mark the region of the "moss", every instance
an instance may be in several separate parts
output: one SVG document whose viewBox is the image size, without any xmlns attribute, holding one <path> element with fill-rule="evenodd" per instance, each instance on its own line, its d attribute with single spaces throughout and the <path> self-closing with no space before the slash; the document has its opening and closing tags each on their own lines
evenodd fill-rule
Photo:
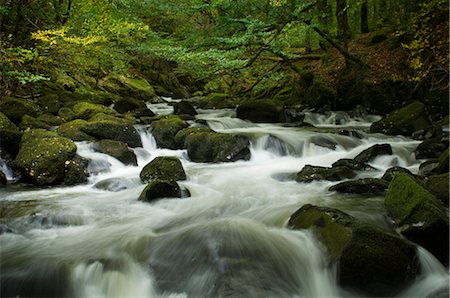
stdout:
<svg viewBox="0 0 450 298">
<path fill-rule="evenodd" d="M 126 165 L 130 165 L 137 166 L 137 160 L 136 156 L 133 151 L 131 151 L 125 143 L 119 141 L 111 140 L 101 140 L 94 145 L 94 149 L 99 152 L 110 155 L 120 161 Z"/>
<path fill-rule="evenodd" d="M 72 108 L 77 118 L 83 119 L 87 120 L 96 114 L 102 113 L 107 114 L 113 114 L 117 113 L 113 110 L 109 108 L 99 104 L 95 104 L 90 102 L 80 102 L 76 104 Z"/>
<path fill-rule="evenodd" d="M 204 98 L 203 107 L 206 108 L 228 108 L 235 107 L 236 104 L 233 101 L 230 95 L 225 93 L 210 93 Z"/>
<path fill-rule="evenodd" d="M 442 153 L 439 157 L 438 161 L 438 165 L 436 169 L 433 171 L 437 174 L 442 174 L 448 172 L 449 172 L 449 148 L 447 148 L 447 150 Z"/>
<path fill-rule="evenodd" d="M 334 108 L 336 100 L 336 93 L 333 88 L 332 88 L 319 77 L 314 77 L 313 82 L 306 91 L 305 97 L 303 101 L 306 106 L 310 108 L 320 109 L 326 106 L 330 108 Z"/>
<path fill-rule="evenodd" d="M 319 180 L 338 181 L 347 178 L 352 178 L 357 175 L 354 171 L 347 167 L 339 166 L 331 168 L 316 166 L 306 165 L 296 176 L 296 182 L 311 182 L 315 180 Z"/>
<path fill-rule="evenodd" d="M 144 100 L 150 100 L 155 97 L 156 97 L 156 93 L 153 87 L 143 78 L 136 77 L 134 78 L 128 77 L 121 75 L 117 75 L 106 78 L 105 82 L 101 85 L 109 91 L 116 94 L 137 98 Z"/>
<path fill-rule="evenodd" d="M 143 168 L 140 174 L 140 177 L 143 182 L 147 182 L 151 180 L 159 179 L 173 181 L 186 180 L 186 175 L 181 163 L 178 158 L 174 157 L 157 157 L 154 159 Z"/>
<path fill-rule="evenodd" d="M 49 185 L 61 183 L 64 179 L 65 173 L 65 162 L 75 156 L 77 147 L 72 140 L 60 136 L 55 132 L 51 132 L 40 129 L 25 132 L 22 138 L 19 152 L 15 160 L 15 164 L 17 165 L 30 181 L 39 185 Z"/>
<path fill-rule="evenodd" d="M 25 130 L 30 128 L 33 129 L 40 128 L 49 130 L 51 127 L 52 126 L 44 122 L 38 120 L 34 117 L 32 117 L 28 115 L 24 115 L 22 118 L 22 120 L 19 125 L 19 127 L 21 130 Z"/>
<path fill-rule="evenodd" d="M 60 117 L 52 115 L 53 114 L 40 114 L 36 119 L 36 120 L 41 121 L 49 125 L 54 126 L 62 125 L 63 121 Z"/>
<path fill-rule="evenodd" d="M 268 123 L 272 123 L 281 122 L 284 110 L 283 103 L 271 100 L 253 100 L 241 104 L 237 107 L 236 112 L 236 117 L 242 119 L 257 123 L 263 122 Z"/>
<path fill-rule="evenodd" d="M 114 115 L 102 113 L 97 113 L 88 119 L 89 122 L 104 121 L 111 121 L 113 122 L 125 124 L 132 125 L 136 124 L 136 121 L 132 116 L 126 115 L 122 117 L 117 117 Z"/>
<path fill-rule="evenodd" d="M 0 112 L 0 123 L 1 147 L 6 150 L 10 155 L 15 156 L 19 149 L 19 145 L 22 135 L 17 126 L 6 116 Z"/>
<path fill-rule="evenodd" d="M 174 139 L 177 148 L 181 149 L 185 149 L 187 146 L 186 142 L 186 137 L 191 134 L 195 133 L 204 132 L 213 132 L 210 128 L 206 127 L 191 127 L 187 128 L 184 128 L 177 132 Z"/>
<path fill-rule="evenodd" d="M 51 114 L 57 114 L 62 104 L 60 101 L 59 95 L 54 93 L 53 93 L 42 96 L 38 100 L 38 104 L 41 108 L 44 111 Z"/>
<path fill-rule="evenodd" d="M 79 119 L 77 119 L 63 124 L 58 127 L 57 130 L 58 134 L 62 136 L 70 139 L 74 141 L 94 141 L 97 139 L 94 137 L 89 135 L 84 132 L 81 131 L 80 128 L 86 126 L 88 122 L 85 120 Z"/>
<path fill-rule="evenodd" d="M 0 109 L 13 123 L 18 124 L 22 121 L 22 118 L 25 114 L 30 116 L 35 117 L 40 113 L 40 109 L 38 105 L 30 101 L 25 99 L 17 98 L 6 97 L 1 100 L 0 105 Z"/>
<path fill-rule="evenodd" d="M 64 121 L 70 121 L 76 118 L 76 116 L 72 109 L 67 107 L 62 107 L 58 112 L 58 116 Z"/>
<path fill-rule="evenodd" d="M 438 175 L 432 175 L 427 177 L 425 182 L 424 185 L 425 189 L 426 189 L 431 193 L 439 200 L 444 203 L 444 205 L 448 206 L 449 202 L 449 183 L 450 179 L 448 171 L 447 173 Z"/>
<path fill-rule="evenodd" d="M 175 139 L 175 135 L 182 129 L 188 126 L 180 117 L 176 116 L 172 116 L 170 117 L 166 117 L 151 123 L 151 127 L 152 133 L 159 147 L 164 148 L 176 149 Z"/>
<path fill-rule="evenodd" d="M 100 139 L 109 139 L 123 142 L 127 143 L 131 147 L 138 147 L 142 146 L 141 140 L 140 136 L 132 124 L 122 123 L 119 121 L 107 121 L 103 121 L 89 122 L 84 126 L 80 127 L 81 131 L 93 137 Z"/>
</svg>

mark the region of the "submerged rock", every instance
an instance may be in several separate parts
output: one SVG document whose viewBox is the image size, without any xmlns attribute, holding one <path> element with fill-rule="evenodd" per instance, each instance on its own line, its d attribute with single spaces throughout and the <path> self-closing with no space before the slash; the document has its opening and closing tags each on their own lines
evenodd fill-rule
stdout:
<svg viewBox="0 0 450 298">
<path fill-rule="evenodd" d="M 401 135 L 410 136 L 416 131 L 423 130 L 427 130 L 431 125 L 424 104 L 416 101 L 398 110 L 392 112 L 382 119 L 373 123 L 370 128 L 370 133 L 381 133 L 389 135 Z"/>
<path fill-rule="evenodd" d="M 329 188 L 329 191 L 336 191 L 342 193 L 346 193 L 366 195 L 379 195 L 385 193 L 388 187 L 388 182 L 384 180 L 380 179 L 372 178 L 365 178 L 361 179 L 349 181 L 345 181 L 338 184 L 334 185 Z"/>
<path fill-rule="evenodd" d="M 315 180 L 320 180 L 337 181 L 345 179 L 349 179 L 355 177 L 356 173 L 352 170 L 347 167 L 339 166 L 330 168 L 318 166 L 306 165 L 301 171 L 297 173 L 296 178 L 296 182 L 311 182 Z"/>
<path fill-rule="evenodd" d="M 177 181 L 186 179 L 186 174 L 180 161 L 177 157 L 163 156 L 159 156 L 154 159 L 145 166 L 140 173 L 140 177 L 143 182 L 147 182 L 153 180 L 158 180 Z"/>
<path fill-rule="evenodd" d="M 288 227 L 295 229 L 311 229 L 327 250 L 330 262 L 338 264 L 338 279 L 342 287 L 352 290 L 356 290 L 360 293 L 373 296 L 393 296 L 415 279 L 418 266 L 415 246 L 409 242 L 380 228 L 364 223 L 345 213 L 336 209 L 312 206 L 308 204 L 296 211 L 289 219 Z"/>
<path fill-rule="evenodd" d="M 156 199 L 163 198 L 182 198 L 182 192 L 177 182 L 172 180 L 152 180 L 144 189 L 140 195 L 138 200 L 146 202 L 150 202 Z"/>
<path fill-rule="evenodd" d="M 415 179 L 408 175 L 403 173 L 398 173 L 391 182 L 389 186 L 385 201 L 386 210 L 388 214 L 393 220 L 400 233 L 410 240 L 424 247 L 436 256 L 444 265 L 448 265 L 449 257 L 449 221 L 448 214 L 441 203 L 429 192 L 417 183 Z"/>
<path fill-rule="evenodd" d="M 195 133 L 192 133 L 187 136 L 185 140 L 188 155 L 191 160 L 195 162 L 231 162 L 239 160 L 249 160 L 251 154 L 249 148 L 249 141 L 246 137 L 222 133 L 210 132 L 199 132 Z"/>
</svg>

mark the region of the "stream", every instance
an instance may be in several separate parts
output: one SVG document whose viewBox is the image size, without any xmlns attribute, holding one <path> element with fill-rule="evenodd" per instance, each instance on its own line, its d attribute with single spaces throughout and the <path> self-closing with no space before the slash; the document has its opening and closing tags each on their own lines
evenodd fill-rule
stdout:
<svg viewBox="0 0 450 298">
<path fill-rule="evenodd" d="M 147 125 L 137 126 L 144 147 L 133 149 L 138 159 L 138 166 L 127 166 L 105 154 L 94 152 L 92 144 L 78 141 L 78 154 L 90 160 L 88 184 L 69 187 L 38 188 L 20 184 L 11 184 L 0 189 L 1 228 L 13 231 L 0 235 L 0 261 L 2 294 L 16 296 L 83 297 L 355 297 L 359 294 L 339 288 L 336 268 L 328 266 L 324 248 L 309 230 L 291 230 L 285 227 L 290 216 L 305 204 L 337 208 L 363 221 L 390 229 L 382 196 L 366 197 L 338 194 L 327 189 L 337 182 L 321 181 L 297 183 L 294 176 L 306 165 L 328 166 L 342 158 L 351 158 L 375 144 L 391 144 L 394 155 L 377 157 L 369 163 L 376 170 L 361 172 L 357 178 L 372 177 L 380 178 L 389 167 L 401 166 L 416 174 L 421 161 L 416 160 L 413 151 L 420 142 L 404 137 L 367 133 L 369 126 L 377 117 L 357 118 L 343 117 L 336 126 L 336 114 L 323 115 L 308 113 L 304 119 L 315 127 L 285 127 L 280 124 L 256 124 L 235 118 L 234 110 L 199 110 L 196 118 L 207 122 L 208 126 L 218 132 L 243 134 L 250 138 L 251 160 L 226 163 L 195 163 L 190 161 L 185 150 L 158 149 Z M 157 156 L 175 156 L 180 159 L 188 178 L 178 184 L 190 192 L 190 197 L 179 199 L 162 199 L 148 204 L 137 200 L 145 185 L 139 180 L 139 173 L 145 165 Z M 418 254 L 423 271 L 415 282 L 401 292 L 397 297 L 427 297 L 440 290 L 447 291 L 449 272 L 429 253 L 419 246 Z M 157 114 L 171 114 L 172 108 L 166 104 L 148 105 Z M 0 167 L 12 182 L 15 176 L 1 159 Z M 356 133 L 348 135 L 340 134 L 343 130 Z"/>
</svg>

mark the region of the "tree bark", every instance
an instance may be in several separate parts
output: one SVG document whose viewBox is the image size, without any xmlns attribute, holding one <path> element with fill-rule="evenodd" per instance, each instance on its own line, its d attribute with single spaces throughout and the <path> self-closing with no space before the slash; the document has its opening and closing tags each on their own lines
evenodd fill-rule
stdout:
<svg viewBox="0 0 450 298">
<path fill-rule="evenodd" d="M 337 28 L 338 38 L 342 40 L 345 50 L 348 46 L 348 42 L 350 38 L 350 30 L 348 20 L 347 7 L 346 0 L 336 0 L 336 6 Z"/>
<path fill-rule="evenodd" d="M 368 0 L 363 0 L 362 5 L 361 3 L 360 17 L 361 25 L 360 27 L 361 33 L 367 33 L 369 32 L 368 17 Z"/>
</svg>

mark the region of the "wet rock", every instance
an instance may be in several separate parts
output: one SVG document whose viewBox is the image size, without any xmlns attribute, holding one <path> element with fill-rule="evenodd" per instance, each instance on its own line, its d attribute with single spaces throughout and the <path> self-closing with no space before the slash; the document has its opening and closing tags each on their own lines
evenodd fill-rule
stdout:
<svg viewBox="0 0 450 298">
<path fill-rule="evenodd" d="M 450 180 L 449 173 L 444 173 L 446 174 L 432 175 L 426 177 L 424 184 L 424 188 L 428 190 L 431 193 L 439 200 L 444 203 L 445 207 L 449 205 L 449 182 Z"/>
<path fill-rule="evenodd" d="M 368 164 L 364 162 L 360 162 L 352 159 L 340 159 L 331 165 L 333 166 L 331 167 L 346 167 L 353 170 L 357 170 L 359 171 L 366 170 L 370 170 L 375 169 Z"/>
<path fill-rule="evenodd" d="M 449 221 L 448 214 L 441 203 L 429 192 L 417 183 L 415 179 L 404 173 L 399 173 L 394 178 L 390 184 L 386 195 L 385 204 L 388 214 L 393 220 L 395 225 L 403 236 L 410 240 L 424 247 L 436 256 L 444 265 L 448 265 L 449 255 Z"/>
<path fill-rule="evenodd" d="M 142 108 L 138 108 L 131 111 L 130 112 L 129 114 L 136 118 L 147 117 L 153 117 L 155 116 L 154 112 L 147 108 L 148 107 L 144 107 Z"/>
<path fill-rule="evenodd" d="M 344 129 L 339 132 L 340 136 L 341 135 L 352 137 L 359 139 L 361 139 L 365 136 L 362 133 L 362 132 L 355 130 L 350 130 Z"/>
<path fill-rule="evenodd" d="M 329 137 L 321 135 L 317 135 L 319 136 L 314 136 L 310 138 L 310 142 L 317 146 L 318 146 L 330 149 L 331 150 L 336 150 L 336 147 L 338 144 L 335 140 Z"/>
<path fill-rule="evenodd" d="M 120 178 L 110 178 L 108 179 L 102 180 L 96 183 L 93 187 L 97 189 L 114 192 L 117 192 L 128 189 L 137 185 L 131 181 L 126 179 Z"/>
<path fill-rule="evenodd" d="M 382 179 L 388 182 L 391 182 L 394 176 L 398 173 L 404 173 L 411 176 L 412 177 L 414 177 L 414 174 L 413 174 L 407 169 L 400 167 L 393 167 L 386 170 L 386 171 L 383 175 L 381 179 Z"/>
<path fill-rule="evenodd" d="M 189 128 L 184 128 L 177 132 L 174 139 L 175 141 L 176 147 L 179 149 L 186 149 L 187 147 L 186 141 L 186 137 L 192 134 L 198 133 L 201 132 L 214 132 L 214 131 L 207 127 L 187 127 Z"/>
<path fill-rule="evenodd" d="M 36 117 L 40 112 L 39 106 L 31 101 L 24 99 L 19 98 L 5 97 L 0 103 L 0 111 L 15 124 L 18 125 L 22 120 L 23 116 L 27 115 L 32 117 Z"/>
<path fill-rule="evenodd" d="M 24 115 L 22 118 L 22 120 L 19 125 L 19 128 L 23 131 L 27 129 L 35 129 L 40 128 L 48 130 L 50 130 L 52 126 L 44 122 L 38 120 L 34 117 L 32 117 L 28 115 Z"/>
<path fill-rule="evenodd" d="M 410 136 L 416 131 L 423 130 L 427 130 L 431 125 L 425 109 L 425 104 L 416 101 L 404 107 L 389 114 L 384 118 L 380 120 L 373 123 L 370 128 L 370 133 L 383 133 L 389 135 L 401 135 Z"/>
<path fill-rule="evenodd" d="M 305 114 L 303 111 L 303 110 L 291 107 L 292 108 L 288 108 L 284 109 L 284 111 L 281 121 L 287 123 L 292 123 L 301 124 L 304 122 Z"/>
<path fill-rule="evenodd" d="M 430 140 L 426 140 L 417 146 L 416 150 L 414 151 L 416 158 L 417 159 L 423 159 L 438 158 L 448 147 L 448 142 L 446 143 L 442 142 L 440 139 L 428 139 Z"/>
<path fill-rule="evenodd" d="M 249 160 L 251 154 L 249 148 L 249 141 L 246 137 L 222 133 L 210 132 L 199 132 L 190 134 L 186 137 L 185 141 L 188 155 L 191 160 L 195 162 L 231 162 L 239 160 Z"/>
<path fill-rule="evenodd" d="M 83 183 L 87 181 L 88 175 L 86 172 L 86 168 L 88 167 L 88 160 L 77 155 L 71 159 L 66 161 L 64 165 L 64 179 L 62 184 L 67 185 L 75 185 Z"/>
<path fill-rule="evenodd" d="M 337 181 L 345 179 L 349 179 L 355 177 L 356 173 L 352 170 L 346 167 L 339 166 L 331 168 L 318 166 L 306 165 L 301 171 L 297 173 L 296 178 L 296 182 L 311 182 L 315 180 L 320 180 Z"/>
<path fill-rule="evenodd" d="M 93 137 L 100 139 L 107 139 L 119 141 L 126 143 L 131 147 L 142 147 L 140 136 L 132 124 L 122 123 L 119 121 L 110 121 L 106 120 L 102 121 L 90 122 L 80 128 L 81 131 Z"/>
<path fill-rule="evenodd" d="M 13 156 L 16 156 L 18 152 L 22 134 L 17 126 L 4 114 L 0 111 L 0 123 L 1 147 Z"/>
<path fill-rule="evenodd" d="M 123 97 L 118 101 L 114 104 L 113 109 L 122 114 L 139 108 L 146 108 L 146 106 L 144 102 L 143 101 L 128 97 Z"/>
<path fill-rule="evenodd" d="M 111 156 L 122 162 L 123 164 L 137 166 L 137 160 L 136 156 L 133 151 L 128 148 L 127 144 L 119 141 L 109 140 L 102 140 L 94 144 L 94 150 Z"/>
<path fill-rule="evenodd" d="M 178 183 L 172 180 L 152 180 L 144 189 L 140 195 L 138 199 L 139 201 L 150 202 L 156 199 L 165 198 L 182 198 L 182 193 Z"/>
<path fill-rule="evenodd" d="M 151 122 L 151 128 L 152 134 L 156 141 L 158 147 L 163 148 L 175 149 L 177 148 L 175 140 L 175 136 L 178 132 L 184 128 L 189 127 L 180 117 L 176 116 L 170 116 L 165 118 L 164 118 Z"/>
<path fill-rule="evenodd" d="M 355 161 L 360 162 L 366 163 L 381 155 L 392 155 L 392 147 L 388 144 L 376 144 L 365 150 L 364 150 L 354 158 Z"/>
<path fill-rule="evenodd" d="M 60 136 L 55 132 L 51 132 L 40 129 L 25 132 L 22 138 L 19 152 L 14 162 L 21 171 L 25 180 L 40 185 L 49 185 L 60 184 L 65 180 L 66 172 L 73 163 L 73 161 L 76 156 L 76 144 L 71 140 Z"/>
<path fill-rule="evenodd" d="M 384 180 L 380 179 L 372 178 L 365 178 L 361 179 L 349 181 L 345 181 L 332 186 L 327 190 L 332 191 L 336 191 L 342 193 L 346 193 L 366 195 L 379 195 L 385 193 L 388 187 L 388 182 Z"/>
<path fill-rule="evenodd" d="M 437 174 L 441 174 L 449 172 L 449 150 L 448 148 L 439 156 L 438 160 L 438 164 L 436 168 L 433 172 Z"/>
<path fill-rule="evenodd" d="M 256 101 L 246 102 L 239 105 L 236 109 L 236 117 L 244 120 L 248 120 L 255 123 L 273 123 L 282 122 L 283 110 L 283 106 L 279 103 L 269 100 L 260 100 Z"/>
<path fill-rule="evenodd" d="M 296 211 L 289 219 L 288 227 L 295 229 L 310 229 L 324 245 L 328 253 L 330 262 L 338 264 L 338 279 L 342 287 L 351 290 L 356 290 L 360 293 L 370 296 L 393 296 L 415 279 L 418 265 L 415 246 L 409 242 L 380 228 L 364 223 L 345 213 L 336 209 L 312 206 L 308 204 Z"/>
<path fill-rule="evenodd" d="M 163 156 L 159 156 L 154 159 L 145 166 L 140 173 L 140 177 L 143 182 L 147 182 L 151 180 L 158 180 L 177 181 L 186 179 L 186 174 L 180 161 L 177 157 Z"/>
<path fill-rule="evenodd" d="M 0 185 L 6 185 L 7 183 L 7 178 L 4 172 L 2 171 L 0 171 Z"/>
<path fill-rule="evenodd" d="M 192 104 L 186 101 L 181 101 L 179 102 L 174 104 L 173 109 L 174 107 L 174 114 L 177 115 L 189 115 L 193 116 L 197 115 L 197 112 Z"/>
<path fill-rule="evenodd" d="M 424 177 L 435 173 L 435 171 L 438 167 L 439 166 L 439 162 L 438 159 L 430 159 L 432 160 L 428 160 L 420 164 L 419 169 L 417 175 L 421 177 Z"/>
</svg>

